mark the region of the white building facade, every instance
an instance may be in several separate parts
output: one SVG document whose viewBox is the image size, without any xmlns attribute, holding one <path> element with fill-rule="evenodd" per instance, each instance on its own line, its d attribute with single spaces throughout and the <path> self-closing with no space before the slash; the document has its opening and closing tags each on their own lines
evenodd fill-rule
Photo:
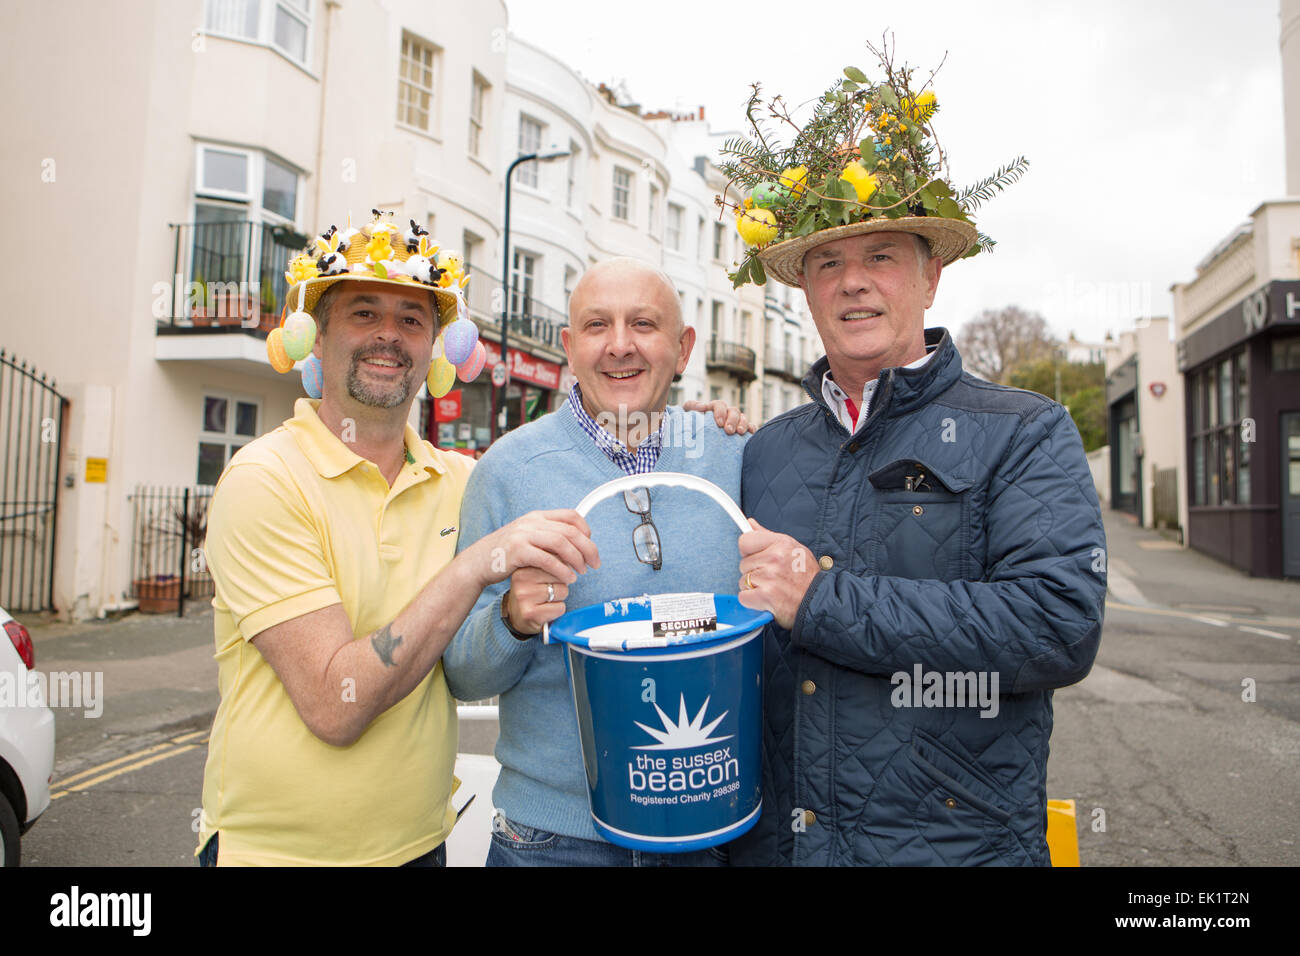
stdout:
<svg viewBox="0 0 1300 956">
<path fill-rule="evenodd" d="M 54 404 L 9 433 L 0 460 L 0 605 L 85 618 L 157 599 L 165 608 L 212 597 L 199 543 L 210 489 L 236 450 L 291 416 L 302 389 L 297 374 L 277 375 L 266 360 L 265 336 L 282 314 L 287 258 L 330 225 L 362 224 L 378 207 L 402 226 L 412 219 L 470 266 L 470 309 L 495 363 L 506 310 L 512 381 L 504 406 L 507 429 L 558 406 L 571 381 L 559 339 L 571 290 L 586 267 L 609 256 L 630 255 L 658 264 L 673 278 L 699 342 L 672 400 L 721 397 L 758 421 L 805 401 L 796 381 L 819 351 L 801 296 L 778 287 L 733 290 L 724 273 L 742 254 L 734 223 L 712 203 L 725 184 L 713 164 L 717 142 L 703 122 L 646 117 L 539 49 L 509 37 L 503 1 L 462 5 L 454 18 L 418 0 L 153 0 L 136 4 L 86 5 L 71 19 L 50 5 L 30 4 L 11 11 L 0 46 L 0 69 L 14 91 L 42 76 L 42 96 L 8 98 L 3 171 L 16 224 L 3 238 L 6 260 L 25 264 L 0 333 L 1 376 L 49 395 Z M 471 454 L 488 443 L 503 409 L 487 375 L 461 389 L 461 411 L 445 420 L 441 403 L 418 402 L 411 423 L 433 442 Z M 503 259 L 505 171 L 521 151 L 569 155 L 519 167 L 511 182 L 510 257 Z M 37 451 L 52 463 L 40 476 L 38 507 L 28 507 L 26 463 Z M 57 35 L 60 55 L 79 70 L 48 71 L 48 45 Z"/>
</svg>

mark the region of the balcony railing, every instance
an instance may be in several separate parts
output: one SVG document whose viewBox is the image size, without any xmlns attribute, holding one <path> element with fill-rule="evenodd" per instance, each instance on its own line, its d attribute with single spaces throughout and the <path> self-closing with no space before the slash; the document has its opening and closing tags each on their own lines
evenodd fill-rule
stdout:
<svg viewBox="0 0 1300 956">
<path fill-rule="evenodd" d="M 561 311 L 515 291 L 510 296 L 511 304 L 508 326 L 509 335 L 515 344 L 541 345 L 559 352 L 563 350 L 560 331 L 567 323 L 567 316 Z M 471 314 L 480 325 L 494 331 L 499 330 L 504 299 L 500 279 L 479 270 L 471 270 L 467 301 Z"/>
<path fill-rule="evenodd" d="M 764 368 L 766 372 L 797 382 L 802 379 L 802 369 L 792 354 L 773 349 L 766 349 L 764 356 Z"/>
<path fill-rule="evenodd" d="M 284 274 L 290 257 L 306 248 L 309 239 L 284 227 L 249 221 L 169 224 L 173 234 L 173 261 L 170 300 L 155 310 L 160 331 L 246 332 L 262 337 L 278 324 L 288 286 Z"/>
<path fill-rule="evenodd" d="M 753 350 L 746 346 L 721 340 L 715 338 L 710 341 L 706 358 L 706 367 L 709 371 L 718 370 L 732 374 L 742 382 L 748 382 L 756 379 L 756 356 Z"/>
</svg>

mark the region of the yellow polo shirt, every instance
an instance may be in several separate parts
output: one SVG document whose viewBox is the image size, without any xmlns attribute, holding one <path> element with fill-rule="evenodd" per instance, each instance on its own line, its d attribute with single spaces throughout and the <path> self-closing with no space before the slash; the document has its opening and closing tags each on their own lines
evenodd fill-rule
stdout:
<svg viewBox="0 0 1300 956">
<path fill-rule="evenodd" d="M 352 452 L 317 416 L 318 401 L 298 399 L 293 419 L 239 450 L 220 479 L 210 507 L 205 551 L 215 584 L 215 634 L 220 700 L 211 735 L 204 779 L 200 847 L 219 832 L 219 865 L 398 865 L 429 852 L 445 840 L 456 818 L 450 802 L 457 737 L 456 706 L 447 688 L 441 663 L 404 699 L 377 717 L 356 742 L 343 748 L 326 744 L 309 732 L 276 674 L 250 640 L 267 628 L 334 604 L 342 604 L 358 641 L 393 620 L 427 582 L 455 557 L 462 495 L 473 460 L 435 449 L 406 426 L 406 460 L 391 489 L 375 465 Z"/>
</svg>

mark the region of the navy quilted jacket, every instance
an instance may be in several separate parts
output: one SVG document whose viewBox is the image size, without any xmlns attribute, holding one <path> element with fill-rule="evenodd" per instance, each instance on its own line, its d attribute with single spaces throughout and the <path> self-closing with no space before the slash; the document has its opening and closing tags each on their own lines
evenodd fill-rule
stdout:
<svg viewBox="0 0 1300 956">
<path fill-rule="evenodd" d="M 820 385 L 828 360 L 818 360 L 802 383 L 814 400 L 767 423 L 750 441 L 744 455 L 742 509 L 766 528 L 791 535 L 812 550 L 822 564 L 789 631 L 769 624 L 765 639 L 764 804 L 760 823 L 730 846 L 733 863 L 744 865 L 1047 865 L 1045 786 L 1053 691 L 1087 675 L 1099 646 L 1105 590 L 1104 535 L 1099 505 L 1076 427 L 1063 407 L 1035 393 L 995 385 L 966 374 L 945 329 L 925 332 L 936 353 L 919 370 L 885 369 L 863 426 L 851 436 L 825 405 Z"/>
</svg>

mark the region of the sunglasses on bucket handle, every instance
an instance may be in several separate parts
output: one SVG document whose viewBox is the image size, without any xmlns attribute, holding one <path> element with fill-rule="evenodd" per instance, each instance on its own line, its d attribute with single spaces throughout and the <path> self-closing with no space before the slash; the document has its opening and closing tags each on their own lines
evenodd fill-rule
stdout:
<svg viewBox="0 0 1300 956">
<path fill-rule="evenodd" d="M 661 570 L 662 560 L 660 538 L 651 516 L 650 496 L 647 488 L 642 487 L 624 491 L 624 498 L 626 506 L 630 512 L 639 516 L 641 523 L 633 531 L 634 550 L 639 562 L 651 565 L 655 571 Z"/>
</svg>

